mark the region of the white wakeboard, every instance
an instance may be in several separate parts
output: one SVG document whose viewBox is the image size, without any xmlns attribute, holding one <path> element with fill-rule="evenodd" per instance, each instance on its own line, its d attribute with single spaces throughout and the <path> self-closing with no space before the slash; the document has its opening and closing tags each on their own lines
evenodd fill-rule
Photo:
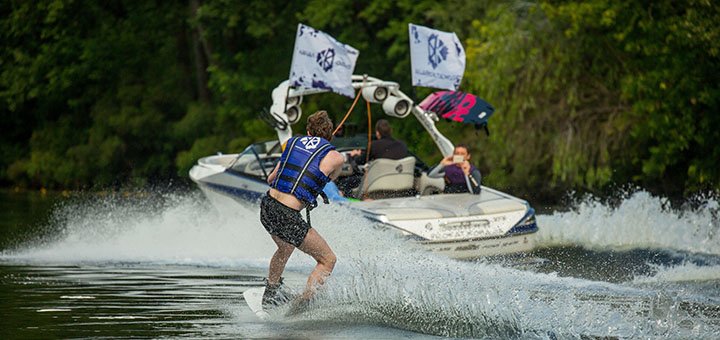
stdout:
<svg viewBox="0 0 720 340">
<path fill-rule="evenodd" d="M 258 288 L 252 288 L 248 289 L 243 292 L 243 296 L 246 302 L 249 307 L 260 319 L 265 320 L 269 318 L 269 314 L 262 308 L 262 298 L 265 288 L 266 287 L 260 287 Z"/>
</svg>

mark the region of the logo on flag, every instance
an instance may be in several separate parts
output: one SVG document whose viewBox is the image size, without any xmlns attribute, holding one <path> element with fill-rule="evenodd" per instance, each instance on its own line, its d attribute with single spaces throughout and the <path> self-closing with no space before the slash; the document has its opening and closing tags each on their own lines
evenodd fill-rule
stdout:
<svg viewBox="0 0 720 340">
<path fill-rule="evenodd" d="M 436 34 L 431 34 L 428 40 L 428 59 L 434 70 L 442 61 L 447 59 L 448 49 L 444 44 L 442 40 L 440 40 Z"/>
<path fill-rule="evenodd" d="M 459 86 L 463 76 L 465 67 L 465 53 L 461 43 L 455 33 L 441 31 L 413 24 L 409 24 L 410 45 L 413 86 L 433 87 L 451 90 L 456 90 Z"/>
<path fill-rule="evenodd" d="M 332 69 L 335 54 L 334 49 L 330 49 L 324 50 L 318 53 L 317 57 L 317 61 L 324 71 L 326 72 Z"/>
<path fill-rule="evenodd" d="M 341 43 L 328 34 L 305 25 L 299 23 L 296 37 L 289 79 L 291 86 L 308 88 L 324 89 L 353 98 L 355 93 L 352 85 L 352 75 L 359 52 L 351 46 Z"/>
</svg>

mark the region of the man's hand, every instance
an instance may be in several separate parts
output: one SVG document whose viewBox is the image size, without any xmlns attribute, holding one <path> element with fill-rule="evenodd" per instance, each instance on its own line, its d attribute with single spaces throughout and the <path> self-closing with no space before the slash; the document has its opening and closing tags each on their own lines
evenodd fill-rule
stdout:
<svg viewBox="0 0 720 340">
<path fill-rule="evenodd" d="M 362 150 L 358 149 L 354 149 L 356 150 L 352 150 L 348 153 L 350 157 L 354 157 L 358 156 L 362 154 Z"/>
</svg>

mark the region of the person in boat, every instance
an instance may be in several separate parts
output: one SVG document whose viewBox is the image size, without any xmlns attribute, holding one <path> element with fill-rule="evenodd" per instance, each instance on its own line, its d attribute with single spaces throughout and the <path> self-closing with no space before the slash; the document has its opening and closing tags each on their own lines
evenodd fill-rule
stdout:
<svg viewBox="0 0 720 340">
<path fill-rule="evenodd" d="M 267 179 L 271 187 L 267 193 L 262 197 L 260 215 L 261 222 L 276 244 L 277 249 L 271 258 L 263 301 L 263 305 L 275 305 L 287 302 L 288 298 L 281 292 L 282 274 L 289 258 L 296 248 L 314 258 L 318 262 L 308 278 L 306 288 L 299 301 L 308 301 L 313 295 L 318 286 L 323 284 L 326 278 L 331 274 L 336 262 L 336 256 L 328 244 L 310 223 L 309 211 L 317 205 L 317 198 L 327 183 L 339 175 L 344 158 L 330 142 L 332 138 L 333 124 L 326 111 L 318 111 L 307 118 L 307 136 L 297 136 L 289 139 L 278 163 Z M 307 209 L 307 221 L 302 218 L 300 212 L 303 208 Z"/>
<path fill-rule="evenodd" d="M 410 156 L 408 149 L 405 143 L 392 137 L 392 128 L 389 122 L 385 119 L 381 119 L 376 122 L 375 129 L 375 133 L 376 139 L 370 143 L 370 149 L 369 156 L 365 151 L 358 149 L 353 150 L 347 153 L 348 157 L 353 157 L 356 164 L 364 164 L 366 160 L 370 161 L 381 158 L 397 160 Z M 338 187 L 344 192 L 350 192 L 359 185 L 362 180 L 363 174 L 357 173 L 341 179 L 338 183 Z"/>
<path fill-rule="evenodd" d="M 392 137 L 392 128 L 388 121 L 384 119 L 381 119 L 376 122 L 375 129 L 376 140 L 372 141 L 370 148 L 369 157 L 366 156 L 366 153 L 358 149 L 350 151 L 350 156 L 354 157 L 361 156 L 359 162 L 364 163 L 366 157 L 370 160 L 382 158 L 389 159 L 398 160 L 409 156 L 408 148 L 405 143 Z"/>
<path fill-rule="evenodd" d="M 470 161 L 471 155 L 468 146 L 464 144 L 458 144 L 454 149 L 453 154 L 444 158 L 439 165 L 444 168 L 445 189 L 445 193 L 454 193 L 471 192 L 475 194 L 479 194 L 481 190 L 481 173 Z"/>
</svg>

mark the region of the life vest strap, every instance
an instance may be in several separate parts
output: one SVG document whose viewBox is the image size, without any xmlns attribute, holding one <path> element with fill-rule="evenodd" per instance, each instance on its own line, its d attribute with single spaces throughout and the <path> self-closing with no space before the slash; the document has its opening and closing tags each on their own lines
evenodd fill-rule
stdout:
<svg viewBox="0 0 720 340">
<path fill-rule="evenodd" d="M 289 146 L 287 146 L 286 150 L 288 150 L 288 153 L 285 160 L 281 165 L 281 167 L 278 172 L 278 174 L 284 173 L 283 172 L 289 160 L 289 153 L 295 145 L 299 138 L 294 138 L 293 137 L 292 142 Z M 272 186 L 273 188 L 277 188 L 280 176 L 277 176 Z"/>
</svg>

